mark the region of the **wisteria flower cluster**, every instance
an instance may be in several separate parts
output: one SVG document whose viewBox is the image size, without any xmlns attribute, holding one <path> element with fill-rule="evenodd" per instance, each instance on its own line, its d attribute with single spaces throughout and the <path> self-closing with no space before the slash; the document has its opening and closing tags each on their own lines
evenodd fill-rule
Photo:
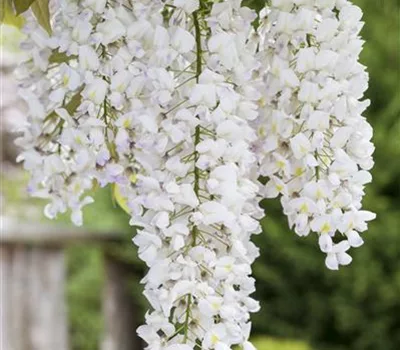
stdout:
<svg viewBox="0 0 400 350">
<path fill-rule="evenodd" d="M 31 174 L 28 191 L 34 196 L 49 199 L 44 212 L 49 219 L 70 210 L 72 222 L 82 225 L 82 208 L 94 201 L 87 193 L 95 186 L 112 186 L 124 202 L 136 232 L 133 242 L 138 246 L 139 257 L 148 265 L 144 293 L 151 306 L 146 316 L 146 323 L 137 330 L 150 350 L 229 349 L 238 344 L 247 350 L 255 349 L 248 340 L 251 327 L 250 314 L 259 310 L 259 304 L 250 295 L 256 290 L 250 267 L 259 254 L 250 237 L 261 232 L 259 221 L 265 214 L 259 206 L 260 199 L 281 196 L 283 210 L 296 234 L 304 236 L 316 232 L 321 250 L 327 254 L 326 266 L 334 270 L 351 262 L 348 249 L 364 244 L 360 234 L 376 215 L 360 208 L 365 185 L 371 181 L 370 169 L 373 165 L 372 129 L 362 114 L 370 102 L 361 100 L 368 84 L 368 76 L 358 59 L 363 43 L 359 36 L 362 26 L 360 9 L 345 0 L 271 0 L 259 14 L 235 0 L 120 0 L 63 0 L 56 3 L 50 35 L 28 16 L 24 31 L 28 37 L 23 46 L 31 56 L 20 68 L 21 95 L 29 106 L 29 116 L 17 141 L 22 150 L 19 159 Z"/>
<path fill-rule="evenodd" d="M 364 243 L 359 234 L 367 229 L 366 222 L 375 218 L 375 214 L 361 209 L 361 201 L 364 194 L 364 187 L 372 178 L 369 172 L 373 165 L 372 129 L 362 114 L 370 101 L 360 101 L 368 85 L 368 76 L 358 59 L 363 43 L 359 36 L 362 26 L 360 9 L 346 1 L 323 0 L 317 1 L 272 1 L 272 5 L 262 13 L 263 48 L 261 61 L 268 66 L 265 76 L 266 86 L 264 93 L 264 110 L 258 122 L 258 133 L 260 137 L 257 146 L 261 174 L 269 179 L 264 192 L 266 197 L 271 198 L 280 195 L 284 212 L 288 217 L 290 225 L 299 236 L 307 236 L 311 231 L 318 233 L 320 249 L 327 254 L 326 263 L 328 268 L 335 270 L 341 265 L 348 265 L 352 258 L 346 253 L 350 247 L 359 247 Z"/>
</svg>

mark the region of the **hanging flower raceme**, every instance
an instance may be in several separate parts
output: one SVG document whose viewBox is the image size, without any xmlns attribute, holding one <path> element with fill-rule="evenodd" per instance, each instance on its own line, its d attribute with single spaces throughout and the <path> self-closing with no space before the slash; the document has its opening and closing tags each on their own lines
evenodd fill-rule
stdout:
<svg viewBox="0 0 400 350">
<path fill-rule="evenodd" d="M 304 237 L 312 231 L 318 234 L 321 249 L 327 253 L 326 265 L 333 270 L 352 261 L 346 251 L 363 243 L 360 234 L 375 215 L 360 208 L 365 186 L 371 179 L 370 170 L 373 164 L 372 129 L 362 115 L 369 101 L 360 101 L 367 86 L 368 77 L 358 58 L 363 43 L 359 38 L 361 11 L 348 1 L 318 0 L 273 0 L 256 21 L 257 15 L 238 0 L 215 1 L 203 0 L 60 1 L 52 20 L 53 32 L 49 34 L 28 17 L 24 47 L 31 57 L 20 69 L 21 95 L 29 105 L 29 117 L 17 142 L 23 150 L 19 158 L 32 176 L 29 186 L 30 194 L 50 200 L 44 211 L 50 219 L 71 208 L 73 223 L 82 225 L 82 207 L 94 200 L 86 194 L 94 186 L 112 185 L 137 230 L 134 240 L 140 256 L 150 269 L 144 279 L 144 294 L 152 307 L 138 331 L 150 350 L 229 349 L 237 345 L 253 349 L 248 340 L 251 326 L 250 314 L 259 310 L 259 305 L 251 296 L 255 289 L 250 267 L 258 255 L 258 249 L 251 241 L 251 236 L 261 231 L 259 221 L 264 215 L 258 204 L 261 197 L 281 197 L 284 211 L 296 233 Z M 258 182 L 259 175 L 268 178 L 265 187 Z"/>
<path fill-rule="evenodd" d="M 262 19 L 262 45 L 261 59 L 266 69 L 263 119 L 259 119 L 258 131 L 260 138 L 257 145 L 261 174 L 269 179 L 265 188 L 265 196 L 269 198 L 281 195 L 284 211 L 296 233 L 301 236 L 306 236 L 312 231 L 318 233 L 321 250 L 327 254 L 326 264 L 329 269 L 338 269 L 339 265 L 348 265 L 352 258 L 346 253 L 349 248 L 362 246 L 363 241 L 359 234 L 367 229 L 366 222 L 375 218 L 375 214 L 361 209 L 361 201 L 364 194 L 364 186 L 371 181 L 370 169 L 373 165 L 372 154 L 374 150 L 371 127 L 362 115 L 370 101 L 360 101 L 368 84 L 368 76 L 358 59 L 363 43 L 360 37 L 362 11 L 348 1 L 319 1 L 273 0 L 271 7 L 267 8 Z"/>
<path fill-rule="evenodd" d="M 252 73 L 257 67 L 254 48 L 247 40 L 252 30 L 251 23 L 256 16 L 250 9 L 240 7 L 240 0 L 214 4 L 204 1 L 191 3 L 175 1 L 169 5 L 159 1 L 145 1 L 113 7 L 107 2 L 65 2 L 54 18 L 54 30 L 51 36 L 32 22 L 27 28 L 27 48 L 34 47 L 32 58 L 25 65 L 24 83 L 27 87 L 21 92 L 31 107 L 31 118 L 18 142 L 24 149 L 21 158 L 26 168 L 32 171 L 31 192 L 51 200 L 45 211 L 50 218 L 72 207 L 72 219 L 77 225 L 82 223 L 81 207 L 91 201 L 91 197 L 82 197 L 95 181 L 102 186 L 112 184 L 126 200 L 132 224 L 140 227 L 134 241 L 139 246 L 139 255 L 150 267 L 144 282 L 146 295 L 153 309 L 146 318 L 147 324 L 139 328 L 138 333 L 148 344 L 150 350 L 183 343 L 190 347 L 227 348 L 235 344 L 247 344 L 250 331 L 250 313 L 258 310 L 259 306 L 249 295 L 255 291 L 250 266 L 258 254 L 258 250 L 250 241 L 251 234 L 260 232 L 258 220 L 264 215 L 258 206 L 258 190 L 255 157 L 250 148 L 257 136 L 248 123 L 258 117 L 256 100 L 260 97 Z"/>
<path fill-rule="evenodd" d="M 213 4 L 202 0 L 186 9 L 187 3 L 176 1 L 164 11 L 165 25 L 155 26 L 153 56 L 166 58 L 162 61 L 147 61 L 142 73 L 147 80 L 137 103 L 129 113 L 135 132 L 133 153 L 139 169 L 136 183 L 121 187 L 121 193 L 125 196 L 132 215 L 131 224 L 140 227 L 134 241 L 139 249 L 139 255 L 148 265 L 149 271 L 144 280 L 145 294 L 153 309 L 146 315 L 146 324 L 137 329 L 139 334 L 146 342 L 149 349 L 159 349 L 186 343 L 184 348 L 227 349 L 236 344 L 247 344 L 250 331 L 250 313 L 258 310 L 259 304 L 249 296 L 254 292 L 254 279 L 250 277 L 251 264 L 258 255 L 258 250 L 250 240 L 251 235 L 260 232 L 258 220 L 264 215 L 258 206 L 258 190 L 255 157 L 250 148 L 256 137 L 248 122 L 258 117 L 256 100 L 258 94 L 251 74 L 257 67 L 253 48 L 246 43 L 256 14 L 246 8 L 240 8 L 240 1 L 229 1 Z"/>
<path fill-rule="evenodd" d="M 130 147 L 133 134 L 132 123 L 126 114 L 137 101 L 136 97 L 145 82 L 139 73 L 142 69 L 141 60 L 152 60 L 151 52 L 145 50 L 152 42 L 154 36 L 139 24 L 163 6 L 153 0 L 152 5 L 137 3 L 134 10 L 128 11 L 125 3 L 112 8 L 103 1 L 84 1 L 78 2 L 69 0 L 58 3 L 60 7 L 53 19 L 53 31 L 51 36 L 37 24 L 33 18 L 28 16 L 25 31 L 27 38 L 23 46 L 30 54 L 30 58 L 19 70 L 22 85 L 20 93 L 29 106 L 29 117 L 22 130 L 23 136 L 16 141 L 24 149 L 19 158 L 33 175 L 28 189 L 32 195 L 49 199 L 50 203 L 46 206 L 45 215 L 51 218 L 72 208 L 72 221 L 78 225 L 82 224 L 82 207 L 94 200 L 84 194 L 97 183 L 101 185 L 129 183 L 135 167 Z"/>
</svg>

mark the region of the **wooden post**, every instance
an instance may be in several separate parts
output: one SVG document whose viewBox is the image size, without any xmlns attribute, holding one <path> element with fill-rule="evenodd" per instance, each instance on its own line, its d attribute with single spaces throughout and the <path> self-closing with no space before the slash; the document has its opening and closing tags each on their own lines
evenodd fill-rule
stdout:
<svg viewBox="0 0 400 350">
<path fill-rule="evenodd" d="M 128 268 L 121 262 L 117 260 L 110 255 L 105 254 L 104 260 L 105 266 L 105 282 L 103 298 L 103 312 L 105 324 L 105 329 L 104 338 L 102 343 L 101 350 L 135 350 L 144 349 L 136 333 L 138 311 L 136 306 L 132 301 L 132 297 L 129 292 L 128 285 L 130 273 Z"/>
<path fill-rule="evenodd" d="M 48 247 L 31 247 L 19 244 L 15 245 L 1 244 L 1 268 L 2 288 L 1 303 L 2 315 L 1 320 L 2 346 L 8 350 L 68 350 L 67 320 L 64 294 L 65 280 L 65 269 L 64 254 L 62 248 Z"/>
<path fill-rule="evenodd" d="M 11 273 L 11 266 L 12 262 L 11 260 L 12 252 L 4 246 L 2 244 L 0 247 L 0 349 L 7 349 L 14 350 L 11 346 L 10 340 L 11 336 L 9 329 L 10 329 L 9 324 L 11 310 L 9 301 L 10 297 Z"/>
<path fill-rule="evenodd" d="M 65 255 L 62 249 L 48 247 L 34 247 L 31 252 L 31 287 L 32 301 L 30 305 L 31 309 L 31 350 L 68 350 L 69 346 L 68 341 L 68 333 L 67 318 L 65 300 Z"/>
<path fill-rule="evenodd" d="M 90 233 L 76 228 L 32 225 L 6 221 L 0 216 L 0 270 L 1 274 L 0 317 L 0 350 L 69 350 L 67 318 L 64 290 L 66 281 L 64 247 L 71 243 L 100 243 L 121 242 L 121 235 L 105 232 Z M 130 295 L 127 284 L 130 276 L 128 267 L 112 257 L 105 255 L 105 280 L 103 306 L 105 325 L 104 337 L 101 346 L 102 350 L 138 350 L 143 348 L 136 334 L 138 310 Z"/>
</svg>

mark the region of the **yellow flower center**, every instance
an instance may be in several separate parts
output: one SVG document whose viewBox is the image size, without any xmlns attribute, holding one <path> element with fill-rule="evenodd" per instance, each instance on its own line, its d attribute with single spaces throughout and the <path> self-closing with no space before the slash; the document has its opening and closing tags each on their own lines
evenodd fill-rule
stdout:
<svg viewBox="0 0 400 350">
<path fill-rule="evenodd" d="M 299 177 L 300 176 L 304 173 L 304 169 L 300 167 L 299 167 L 295 169 L 295 176 Z"/>
<path fill-rule="evenodd" d="M 323 192 L 323 190 L 322 192 L 319 188 L 316 193 L 316 198 L 319 199 L 323 199 L 325 196 Z"/>
<path fill-rule="evenodd" d="M 258 100 L 258 104 L 260 107 L 264 107 L 266 104 L 266 102 L 264 98 L 263 97 Z"/>
<path fill-rule="evenodd" d="M 331 230 L 331 225 L 328 223 L 324 223 L 324 224 L 321 228 L 321 233 L 329 233 Z"/>
<path fill-rule="evenodd" d="M 216 311 L 220 309 L 220 304 L 217 302 L 213 302 L 211 305 L 213 309 L 214 310 Z"/>
<path fill-rule="evenodd" d="M 124 84 L 119 84 L 121 85 L 118 85 L 116 90 L 121 93 L 124 91 Z"/>
<path fill-rule="evenodd" d="M 96 96 L 96 92 L 95 91 L 91 91 L 93 92 L 90 92 L 88 96 L 89 96 L 89 98 L 93 100 L 93 98 L 94 100 Z"/>
<path fill-rule="evenodd" d="M 63 78 L 63 85 L 66 86 L 69 84 L 70 79 L 68 75 L 64 75 Z"/>
<path fill-rule="evenodd" d="M 212 334 L 211 339 L 211 343 L 214 345 L 216 345 L 220 340 L 218 336 L 214 334 Z"/>
<path fill-rule="evenodd" d="M 129 178 L 132 183 L 136 183 L 137 179 L 137 174 L 131 174 Z"/>
<path fill-rule="evenodd" d="M 233 269 L 233 265 L 232 264 L 228 264 L 224 266 L 224 267 L 227 272 L 231 272 Z"/>
<path fill-rule="evenodd" d="M 129 119 L 125 119 L 123 123 L 123 127 L 125 128 L 129 128 L 130 127 L 130 123 Z"/>
<path fill-rule="evenodd" d="M 265 127 L 262 126 L 258 128 L 258 134 L 260 137 L 264 137 L 266 136 Z"/>
<path fill-rule="evenodd" d="M 308 210 L 308 206 L 305 202 L 304 204 L 302 204 L 300 208 L 300 212 L 304 214 L 304 213 L 308 213 L 309 209 Z"/>
<path fill-rule="evenodd" d="M 283 161 L 277 161 L 276 164 L 277 164 L 278 168 L 283 169 L 285 166 L 285 162 Z"/>
</svg>

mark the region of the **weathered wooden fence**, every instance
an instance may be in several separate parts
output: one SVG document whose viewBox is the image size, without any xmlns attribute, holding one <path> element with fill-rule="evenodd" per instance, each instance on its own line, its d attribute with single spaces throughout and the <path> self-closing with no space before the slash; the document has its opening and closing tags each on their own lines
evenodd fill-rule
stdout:
<svg viewBox="0 0 400 350">
<path fill-rule="evenodd" d="M 68 327 L 68 315 L 65 294 L 66 279 L 65 248 L 70 244 L 102 244 L 121 241 L 121 236 L 109 233 L 89 233 L 85 231 L 66 228 L 23 224 L 7 221 L 0 217 L 0 280 L 1 284 L 0 297 L 0 350 L 69 350 Z M 104 251 L 105 284 L 102 293 L 103 297 L 104 331 L 101 344 L 101 350 L 137 350 L 142 348 L 135 331 L 137 311 L 128 292 L 127 284 L 128 278 L 126 266 Z"/>
</svg>

